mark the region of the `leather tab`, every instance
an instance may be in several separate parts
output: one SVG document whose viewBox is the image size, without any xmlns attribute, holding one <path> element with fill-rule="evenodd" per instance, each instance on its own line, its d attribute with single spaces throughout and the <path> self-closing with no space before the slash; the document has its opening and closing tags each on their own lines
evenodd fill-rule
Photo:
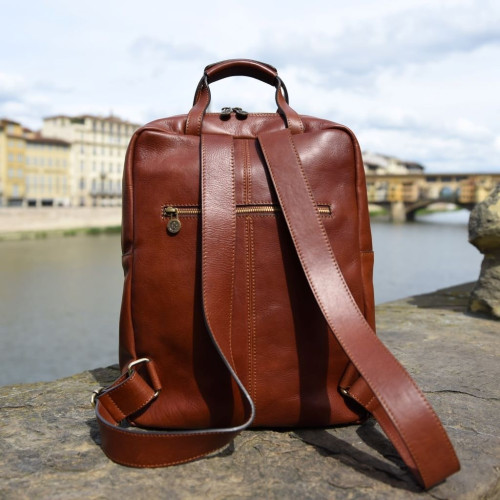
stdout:
<svg viewBox="0 0 500 500">
<path fill-rule="evenodd" d="M 97 399 L 105 408 L 115 421 L 120 422 L 129 416 L 142 409 L 156 397 L 156 391 L 148 385 L 138 372 L 133 371 L 131 375 L 127 377 L 122 377 L 112 386 L 101 394 Z"/>
</svg>

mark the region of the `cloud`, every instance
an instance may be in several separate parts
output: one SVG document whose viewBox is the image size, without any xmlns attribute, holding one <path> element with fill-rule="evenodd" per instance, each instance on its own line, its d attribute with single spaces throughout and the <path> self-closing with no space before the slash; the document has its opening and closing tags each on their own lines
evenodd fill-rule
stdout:
<svg viewBox="0 0 500 500">
<path fill-rule="evenodd" d="M 205 49 L 205 47 L 192 43 L 175 43 L 159 39 L 149 36 L 142 36 L 133 42 L 129 49 L 132 56 L 142 59 L 157 60 L 161 58 L 162 62 L 169 61 L 173 61 L 182 62 L 187 60 L 192 61 L 202 60 L 203 61 L 211 60 L 215 57 L 214 53 Z"/>
<path fill-rule="evenodd" d="M 391 70 L 401 71 L 408 66 L 442 60 L 452 54 L 472 52 L 488 45 L 500 45 L 500 10 L 495 4 L 488 2 L 480 8 L 474 3 L 461 7 L 455 4 L 442 5 L 437 1 L 434 7 L 420 5 L 398 11 L 362 19 L 354 19 L 330 31 L 314 31 L 307 37 L 289 37 L 274 33 L 256 48 L 257 56 L 269 60 L 279 67 L 301 67 L 303 75 L 314 71 L 313 77 L 319 85 L 332 86 L 370 84 L 380 72 Z"/>
<path fill-rule="evenodd" d="M 296 0 L 281 2 L 214 0 L 210 9 L 197 9 L 196 2 L 174 5 L 144 0 L 139 16 L 132 0 L 88 1 L 86 16 L 73 3 L 51 0 L 25 27 L 30 39 L 14 27 L 25 21 L 25 7 L 11 2 L 3 14 L 11 20 L 0 34 L 0 42 L 13 48 L 0 56 L 0 116 L 7 116 L 33 127 L 38 126 L 43 115 L 61 113 L 115 113 L 136 122 L 187 112 L 204 66 L 217 60 L 241 56 L 263 60 L 277 66 L 289 89 L 292 106 L 300 112 L 346 123 L 359 135 L 362 147 L 420 161 L 433 170 L 492 168 L 500 167 L 500 141 L 498 88 L 500 66 L 493 62 L 500 59 L 500 2 L 484 0 L 407 0 L 398 3 L 392 0 L 320 1 L 307 4 Z M 241 106 L 250 111 L 275 110 L 272 88 L 250 79 L 231 79 L 218 82 L 212 87 L 213 111 L 223 106 Z M 72 36 L 80 30 L 86 37 Z M 59 36 L 46 37 L 51 30 Z M 115 22 L 119 10 L 121 23 Z"/>
<path fill-rule="evenodd" d="M 18 102 L 20 98 L 19 94 L 25 89 L 26 85 L 25 80 L 20 76 L 15 74 L 11 74 L 5 73 L 0 72 L 0 104 L 11 102 Z"/>
</svg>

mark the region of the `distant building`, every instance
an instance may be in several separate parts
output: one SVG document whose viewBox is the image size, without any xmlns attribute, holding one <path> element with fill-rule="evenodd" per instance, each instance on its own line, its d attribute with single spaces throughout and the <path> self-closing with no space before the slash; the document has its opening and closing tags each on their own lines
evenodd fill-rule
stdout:
<svg viewBox="0 0 500 500">
<path fill-rule="evenodd" d="M 366 174 L 377 175 L 382 175 L 391 174 L 395 175 L 408 174 L 423 174 L 424 168 L 420 163 L 405 161 L 395 157 L 367 151 L 363 151 L 362 155 Z"/>
<path fill-rule="evenodd" d="M 69 174 L 70 144 L 64 141 L 43 137 L 22 126 L 17 122 L 3 118 L 0 122 L 0 205 L 15 206 L 21 206 L 25 205 L 36 206 L 69 205 Z"/>
<path fill-rule="evenodd" d="M 121 183 L 124 160 L 130 137 L 139 125 L 118 118 L 114 116 L 104 117 L 89 115 L 73 116 L 59 115 L 43 119 L 42 136 L 55 137 L 71 144 L 69 185 L 70 193 L 70 204 L 77 206 L 108 206 L 121 204 Z"/>
<path fill-rule="evenodd" d="M 26 139 L 25 168 L 25 201 L 28 206 L 66 206 L 70 204 L 69 176 L 70 170 L 70 146 L 68 142 L 57 139 L 43 137 L 38 134 L 29 134 Z"/>
<path fill-rule="evenodd" d="M 3 118 L 0 122 L 0 205 L 22 205 L 25 195 L 25 158 L 26 142 L 23 129 L 20 124 L 14 121 Z"/>
</svg>

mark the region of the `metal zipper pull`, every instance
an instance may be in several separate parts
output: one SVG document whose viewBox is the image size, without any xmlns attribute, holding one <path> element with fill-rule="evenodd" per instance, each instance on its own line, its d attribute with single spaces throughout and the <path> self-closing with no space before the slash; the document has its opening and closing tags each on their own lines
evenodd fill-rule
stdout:
<svg viewBox="0 0 500 500">
<path fill-rule="evenodd" d="M 231 116 L 232 108 L 230 107 L 223 107 L 220 114 L 220 119 L 225 121 L 229 120 Z"/>
<path fill-rule="evenodd" d="M 182 225 L 178 217 L 178 209 L 170 206 L 163 209 L 163 216 L 169 218 L 167 225 L 167 231 L 171 234 L 177 234 L 181 229 Z"/>
<path fill-rule="evenodd" d="M 230 119 L 232 111 L 233 112 L 234 112 L 237 119 L 240 120 L 245 120 L 248 116 L 248 112 L 244 111 L 241 107 L 223 107 L 220 114 L 220 119 L 224 121 L 226 121 Z"/>
<path fill-rule="evenodd" d="M 242 108 L 238 107 L 234 107 L 233 110 L 235 112 L 236 118 L 240 120 L 244 120 L 247 118 L 248 114 L 248 112 L 244 111 Z"/>
</svg>

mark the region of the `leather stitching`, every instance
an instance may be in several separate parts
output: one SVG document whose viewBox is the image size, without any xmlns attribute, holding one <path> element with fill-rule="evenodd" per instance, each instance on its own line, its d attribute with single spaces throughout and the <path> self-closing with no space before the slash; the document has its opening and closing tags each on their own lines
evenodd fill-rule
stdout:
<svg viewBox="0 0 500 500">
<path fill-rule="evenodd" d="M 251 337 L 252 333 L 251 304 L 251 300 L 250 257 L 250 246 L 249 233 L 250 217 L 245 217 L 245 228 L 246 270 L 246 291 L 247 321 L 247 337 L 248 349 L 247 353 L 248 359 L 247 363 L 248 375 L 248 391 L 253 398 L 252 376 L 252 339 Z"/>
<path fill-rule="evenodd" d="M 236 243 L 235 239 L 236 231 L 236 216 L 231 217 L 231 234 L 234 235 L 231 242 L 232 247 L 231 252 L 231 260 L 230 264 L 231 274 L 231 280 L 229 314 L 229 336 L 230 346 L 229 344 L 231 358 L 233 367 L 236 368 L 236 365 L 234 361 L 232 346 L 232 335 L 233 331 L 232 326 L 233 314 L 233 310 L 235 274 L 235 250 Z M 236 198 L 235 175 L 235 161 L 234 140 L 231 140 L 230 174 L 232 179 L 231 186 L 231 209 L 235 211 L 236 207 Z"/>
<path fill-rule="evenodd" d="M 250 287 L 251 295 L 251 300 L 252 308 L 251 306 L 252 318 L 251 328 L 252 334 L 252 345 L 253 347 L 251 359 L 253 360 L 252 375 L 253 373 L 253 397 L 255 406 L 257 407 L 257 349 L 256 314 L 256 298 L 255 275 L 255 261 L 254 238 L 253 221 L 250 217 L 249 221 L 250 251 L 251 263 L 250 267 L 251 289 Z"/>
</svg>

